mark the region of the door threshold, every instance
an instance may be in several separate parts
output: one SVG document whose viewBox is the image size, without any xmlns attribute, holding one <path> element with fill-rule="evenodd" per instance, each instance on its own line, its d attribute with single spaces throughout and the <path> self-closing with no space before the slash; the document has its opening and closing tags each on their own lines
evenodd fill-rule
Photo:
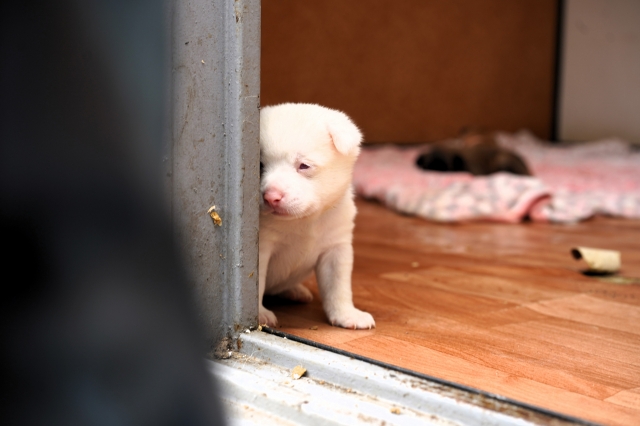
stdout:
<svg viewBox="0 0 640 426">
<path fill-rule="evenodd" d="M 395 425 L 453 425 L 457 424 L 524 425 L 540 424 L 553 425 L 566 425 L 570 424 L 593 425 L 593 423 L 530 406 L 479 391 L 399 369 L 344 352 L 338 353 L 323 345 L 297 341 L 302 339 L 272 330 L 265 332 L 248 330 L 237 338 L 237 350 L 227 352 L 228 358 L 209 361 L 211 372 L 217 379 L 230 425 L 338 425 L 376 424 Z M 299 365 L 307 372 L 299 379 L 292 378 L 292 369 Z"/>
</svg>

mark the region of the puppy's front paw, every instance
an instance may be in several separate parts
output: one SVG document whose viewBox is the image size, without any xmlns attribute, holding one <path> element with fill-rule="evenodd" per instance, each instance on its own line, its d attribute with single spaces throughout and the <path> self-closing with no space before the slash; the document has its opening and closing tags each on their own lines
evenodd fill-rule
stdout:
<svg viewBox="0 0 640 426">
<path fill-rule="evenodd" d="M 354 307 L 341 310 L 329 316 L 329 320 L 332 325 L 350 329 L 368 329 L 375 328 L 375 322 L 371 314 L 360 310 Z"/>
<path fill-rule="evenodd" d="M 274 313 L 271 311 L 261 306 L 259 308 L 259 324 L 262 325 L 266 324 L 267 326 L 272 327 L 277 327 L 278 325 L 277 319 Z"/>
</svg>

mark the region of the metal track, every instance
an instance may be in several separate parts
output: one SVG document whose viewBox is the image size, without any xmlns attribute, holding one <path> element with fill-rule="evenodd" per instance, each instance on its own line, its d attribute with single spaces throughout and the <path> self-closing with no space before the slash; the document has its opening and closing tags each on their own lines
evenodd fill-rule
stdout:
<svg viewBox="0 0 640 426">
<path fill-rule="evenodd" d="M 435 382 L 262 332 L 249 332 L 241 335 L 237 342 L 237 350 L 229 351 L 226 360 L 211 361 L 210 368 L 224 391 L 223 398 L 230 424 L 284 425 L 289 424 L 316 425 L 369 425 L 374 424 L 397 425 L 521 425 L 541 424 L 550 425 L 582 424 L 586 422 L 525 407 L 476 393 Z M 291 369 L 300 364 L 308 371 L 298 381 L 292 378 Z"/>
</svg>

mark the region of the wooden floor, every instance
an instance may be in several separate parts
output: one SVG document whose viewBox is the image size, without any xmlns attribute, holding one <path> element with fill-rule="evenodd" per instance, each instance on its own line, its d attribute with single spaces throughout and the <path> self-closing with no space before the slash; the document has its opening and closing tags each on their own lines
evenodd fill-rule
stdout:
<svg viewBox="0 0 640 426">
<path fill-rule="evenodd" d="M 372 202 L 358 200 L 359 213 L 354 240 L 355 260 L 353 287 L 356 306 L 373 314 L 378 327 L 370 331 L 350 331 L 329 326 L 323 313 L 314 280 L 308 283 L 317 298 L 309 305 L 297 305 L 270 299 L 266 303 L 276 314 L 281 325 L 280 330 L 364 356 L 566 414 L 606 424 L 640 425 L 640 222 L 600 218 L 574 225 L 522 224 L 470 224 L 446 225 L 398 215 Z M 620 275 L 639 279 L 615 283 L 580 274 L 581 264 L 570 257 L 570 247 L 587 246 L 620 250 L 624 267 Z"/>
</svg>

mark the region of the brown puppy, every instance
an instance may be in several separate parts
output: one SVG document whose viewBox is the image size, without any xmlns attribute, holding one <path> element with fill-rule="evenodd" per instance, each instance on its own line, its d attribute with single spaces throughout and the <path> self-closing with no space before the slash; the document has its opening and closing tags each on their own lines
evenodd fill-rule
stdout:
<svg viewBox="0 0 640 426">
<path fill-rule="evenodd" d="M 415 164 L 422 169 L 447 172 L 468 172 L 474 175 L 487 175 L 499 172 L 507 172 L 518 175 L 532 176 L 532 175 L 523 159 L 516 154 L 499 146 L 496 142 L 494 135 L 468 134 L 456 143 L 444 143 L 436 145 L 428 152 L 418 157 Z"/>
</svg>

